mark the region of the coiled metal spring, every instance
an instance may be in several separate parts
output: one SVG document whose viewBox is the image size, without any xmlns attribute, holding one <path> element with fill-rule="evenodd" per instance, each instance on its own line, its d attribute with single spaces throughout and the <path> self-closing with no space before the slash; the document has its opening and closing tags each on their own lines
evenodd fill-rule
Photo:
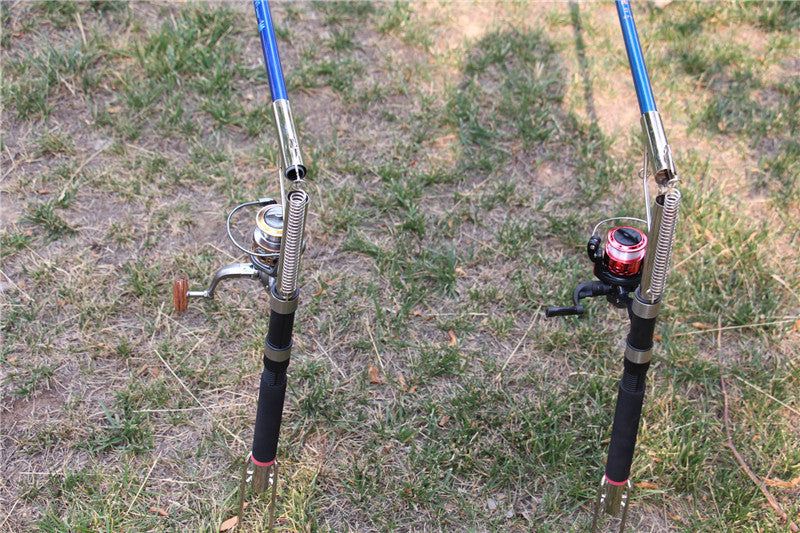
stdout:
<svg viewBox="0 0 800 533">
<path fill-rule="evenodd" d="M 297 289 L 300 259 L 303 247 L 303 240 L 309 196 L 303 189 L 296 189 L 289 192 L 286 199 L 287 209 L 282 239 L 282 245 L 276 290 L 278 295 L 281 299 L 288 300 L 294 297 Z"/>
<path fill-rule="evenodd" d="M 671 257 L 676 229 L 681 197 L 680 191 L 671 186 L 664 194 L 663 201 L 663 208 L 653 260 L 653 264 L 647 296 L 653 301 L 659 300 L 665 288 L 670 266 Z"/>
</svg>

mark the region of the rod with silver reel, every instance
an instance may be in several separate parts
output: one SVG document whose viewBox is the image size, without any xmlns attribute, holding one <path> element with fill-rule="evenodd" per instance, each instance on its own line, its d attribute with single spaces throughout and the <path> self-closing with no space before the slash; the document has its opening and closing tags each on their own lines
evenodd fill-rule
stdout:
<svg viewBox="0 0 800 533">
<path fill-rule="evenodd" d="M 259 280 L 268 294 L 270 314 L 266 337 L 252 448 L 245 461 L 240 487 L 239 520 L 241 525 L 247 487 L 251 486 L 254 493 L 259 494 L 269 491 L 271 495 L 268 509 L 270 530 L 274 528 L 278 475 L 277 451 L 287 382 L 287 372 L 293 344 L 293 327 L 299 300 L 298 281 L 302 254 L 304 250 L 306 218 L 310 198 L 305 189 L 306 168 L 303 161 L 290 104 L 288 99 L 269 6 L 267 0 L 253 0 L 272 99 L 276 131 L 281 157 L 280 195 L 278 199 L 263 198 L 238 205 L 228 214 L 227 233 L 234 245 L 248 256 L 250 262 L 233 264 L 221 268 L 212 277 L 209 287 L 205 290 L 189 291 L 187 279 L 177 279 L 172 290 L 176 311 L 186 311 L 190 298 L 212 299 L 219 283 L 225 279 L 244 278 Z M 242 244 L 233 236 L 232 219 L 242 208 L 257 208 L 249 247 Z"/>
</svg>

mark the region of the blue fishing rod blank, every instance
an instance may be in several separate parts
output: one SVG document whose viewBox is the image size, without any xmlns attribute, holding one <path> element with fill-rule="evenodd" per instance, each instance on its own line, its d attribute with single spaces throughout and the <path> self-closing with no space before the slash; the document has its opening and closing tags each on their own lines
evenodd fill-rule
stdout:
<svg viewBox="0 0 800 533">
<path fill-rule="evenodd" d="M 649 78 L 629 0 L 616 0 L 616 5 L 633 79 L 641 114 L 657 110 Z"/>
<path fill-rule="evenodd" d="M 269 80 L 270 89 L 273 101 L 278 100 L 287 99 L 287 94 L 271 15 L 267 0 L 254 0 L 254 4 L 266 67 Z"/>
</svg>

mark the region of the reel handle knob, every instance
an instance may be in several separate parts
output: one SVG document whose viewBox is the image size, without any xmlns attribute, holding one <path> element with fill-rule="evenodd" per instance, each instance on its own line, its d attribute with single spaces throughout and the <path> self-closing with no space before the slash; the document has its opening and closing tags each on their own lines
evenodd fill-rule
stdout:
<svg viewBox="0 0 800 533">
<path fill-rule="evenodd" d="M 177 312 L 182 312 L 188 310 L 188 281 L 182 277 L 175 280 L 173 287 L 173 301 L 174 307 Z"/>
<path fill-rule="evenodd" d="M 549 307 L 545 309 L 545 316 L 548 318 L 558 316 L 580 315 L 584 313 L 584 308 L 581 304 L 576 306 L 564 307 Z"/>
</svg>

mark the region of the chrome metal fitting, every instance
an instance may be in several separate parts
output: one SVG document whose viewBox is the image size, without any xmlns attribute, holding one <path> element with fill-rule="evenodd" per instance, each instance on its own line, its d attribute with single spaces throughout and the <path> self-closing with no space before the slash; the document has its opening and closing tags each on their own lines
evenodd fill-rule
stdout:
<svg viewBox="0 0 800 533">
<path fill-rule="evenodd" d="M 643 114 L 641 118 L 642 129 L 645 137 L 652 167 L 652 172 L 658 184 L 663 186 L 675 177 L 676 173 L 672 156 L 671 149 L 668 143 L 662 120 L 658 111 L 650 111 Z"/>
<path fill-rule="evenodd" d="M 259 279 L 259 272 L 251 263 L 238 263 L 225 266 L 219 269 L 214 273 L 208 289 L 200 291 L 188 291 L 188 297 L 200 297 L 208 299 L 213 299 L 216 288 L 219 283 L 226 279 L 242 278 Z"/>
<path fill-rule="evenodd" d="M 637 350 L 632 347 L 627 343 L 624 353 L 624 357 L 631 362 L 637 364 L 643 364 L 648 362 L 652 360 L 653 352 L 653 348 L 643 351 Z"/>
<path fill-rule="evenodd" d="M 264 492 L 268 486 L 268 475 L 273 465 L 264 466 L 253 464 L 252 484 L 253 490 L 257 495 Z"/>
<path fill-rule="evenodd" d="M 306 169 L 303 162 L 300 146 L 289 101 L 285 99 L 281 99 L 273 101 L 273 108 L 275 119 L 276 128 L 280 146 L 283 168 L 287 179 L 293 181 L 297 179 L 303 179 L 306 173 Z"/>
<path fill-rule="evenodd" d="M 610 515 L 616 515 L 622 507 L 618 532 L 622 533 L 625 528 L 628 509 L 628 496 L 632 486 L 629 479 L 623 485 L 612 484 L 604 474 L 599 488 L 595 502 L 593 521 L 590 531 L 594 533 L 598 530 L 597 528 L 600 514 L 603 513 Z"/>
<path fill-rule="evenodd" d="M 280 314 L 290 314 L 296 311 L 299 301 L 298 294 L 296 290 L 294 297 L 287 300 L 283 300 L 275 294 L 275 289 L 270 292 L 270 309 Z"/>
<path fill-rule="evenodd" d="M 279 350 L 270 347 L 268 342 L 266 344 L 264 352 L 266 358 L 273 362 L 278 363 L 285 362 L 290 358 L 291 354 L 291 345 L 285 349 Z"/>
<path fill-rule="evenodd" d="M 640 293 L 640 288 L 637 288 L 635 295 L 632 301 L 631 308 L 632 313 L 636 316 L 643 319 L 649 319 L 656 318 L 660 312 L 661 304 L 661 298 L 654 302 L 648 302 L 643 299 Z"/>
</svg>

